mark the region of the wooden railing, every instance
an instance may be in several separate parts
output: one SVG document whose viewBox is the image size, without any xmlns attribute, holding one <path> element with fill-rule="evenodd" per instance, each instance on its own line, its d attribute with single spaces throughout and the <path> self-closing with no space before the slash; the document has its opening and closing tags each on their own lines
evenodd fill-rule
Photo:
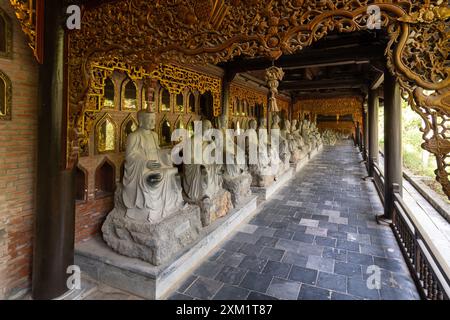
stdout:
<svg viewBox="0 0 450 320">
<path fill-rule="evenodd" d="M 384 175 L 379 166 L 377 165 L 379 164 L 374 163 L 373 166 L 374 166 L 373 171 L 374 184 L 383 203 L 384 203 Z"/>
<path fill-rule="evenodd" d="M 421 297 L 428 300 L 450 300 L 450 282 L 446 274 L 441 269 L 433 253 L 422 236 L 420 231 L 411 219 L 412 215 L 402 198 L 398 185 L 394 185 L 394 210 L 392 224 L 392 228 L 396 237 L 408 266 L 419 290 Z"/>
</svg>

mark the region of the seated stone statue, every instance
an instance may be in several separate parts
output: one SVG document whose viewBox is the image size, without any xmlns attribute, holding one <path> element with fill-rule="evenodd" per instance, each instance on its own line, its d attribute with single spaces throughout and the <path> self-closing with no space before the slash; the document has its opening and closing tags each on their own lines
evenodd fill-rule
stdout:
<svg viewBox="0 0 450 320">
<path fill-rule="evenodd" d="M 125 168 L 123 180 L 123 194 L 122 192 L 123 203 L 127 209 L 126 214 L 127 217 L 135 220 L 148 221 L 154 223 L 158 222 L 174 213 L 182 207 L 184 203 L 182 196 L 182 191 L 177 169 L 170 165 L 168 159 L 161 154 L 159 146 L 158 135 L 153 129 L 155 128 L 155 113 L 139 112 L 139 128 L 128 136 L 127 142 Z"/>
<path fill-rule="evenodd" d="M 314 138 L 311 134 L 310 126 L 310 122 L 307 120 L 303 120 L 302 129 L 302 136 L 305 141 L 309 146 L 310 151 L 312 151 L 316 149 L 316 143 Z"/>
<path fill-rule="evenodd" d="M 314 121 L 311 125 L 311 129 L 314 136 L 317 142 L 317 145 L 318 147 L 322 145 L 323 144 L 322 137 L 322 136 L 319 131 L 315 122 Z"/>
<path fill-rule="evenodd" d="M 296 140 L 298 148 L 300 151 L 300 160 L 304 159 L 308 154 L 308 148 L 305 144 L 305 143 L 301 134 L 301 127 L 299 122 L 295 119 L 292 121 L 291 128 L 291 133 L 294 139 Z"/>
<path fill-rule="evenodd" d="M 283 128 L 282 133 L 283 138 L 286 139 L 291 157 L 290 156 L 290 161 L 291 163 L 295 163 L 299 162 L 302 158 L 303 154 L 302 156 L 301 150 L 298 145 L 297 141 L 291 133 L 291 125 L 289 120 L 285 120 Z"/>
<path fill-rule="evenodd" d="M 248 148 L 246 152 L 247 161 L 250 173 L 252 177 L 252 186 L 257 187 L 264 187 L 268 186 L 274 182 L 276 171 L 272 168 L 271 163 L 270 150 L 269 150 L 267 129 L 266 125 L 266 121 L 264 118 L 260 120 L 260 127 L 257 131 L 257 124 L 256 120 L 251 120 L 249 123 L 250 130 L 254 130 L 257 138 L 253 140 L 249 139 L 247 144 Z M 249 160 L 253 160 L 250 155 L 251 150 L 257 150 L 257 155 L 255 163 Z M 259 141 L 260 135 L 260 129 L 261 131 L 262 137 L 264 136 L 265 141 Z M 260 148 L 260 142 L 264 147 Z"/>
<path fill-rule="evenodd" d="M 195 163 L 194 155 L 197 149 L 195 145 L 196 140 L 194 136 L 191 139 L 191 146 L 192 150 L 190 163 L 183 163 L 183 189 L 186 200 L 190 203 L 200 206 L 202 222 L 204 227 L 208 225 L 218 218 L 226 215 L 233 207 L 231 200 L 231 196 L 229 192 L 223 189 L 222 165 L 205 161 L 202 156 L 197 158 L 203 160 L 199 163 Z M 215 142 L 203 140 L 202 145 L 199 151 L 203 156 L 206 149 L 214 151 L 211 156 L 215 157 Z M 210 120 L 202 120 L 202 128 L 204 134 L 213 128 Z"/>
<path fill-rule="evenodd" d="M 198 207 L 185 205 L 182 196 L 182 191 L 177 169 L 170 165 L 168 159 L 169 153 L 164 154 L 160 149 L 157 135 L 154 131 L 156 114 L 141 110 L 138 114 L 139 128 L 128 136 L 127 142 L 123 183 L 118 183 L 115 198 L 115 207 L 109 214 L 102 228 L 103 238 L 110 247 L 119 253 L 131 257 L 141 259 L 155 265 L 159 265 L 168 262 L 175 254 L 194 241 L 198 236 L 201 229 L 200 211 Z"/>
<path fill-rule="evenodd" d="M 251 194 L 251 186 L 252 178 L 248 171 L 245 156 L 245 150 L 243 150 L 239 144 L 235 143 L 239 136 L 235 136 L 227 133 L 228 123 L 226 116 L 222 116 L 220 119 L 220 124 L 224 138 L 224 164 L 223 187 L 231 193 L 232 202 L 235 207 L 241 205 L 245 199 L 247 199 Z M 238 152 L 242 153 L 242 159 L 238 159 Z M 243 133 L 241 129 L 241 134 Z"/>
<path fill-rule="evenodd" d="M 279 147 L 279 157 L 283 165 L 281 167 L 280 173 L 281 173 L 287 170 L 290 166 L 291 156 L 291 152 L 289 149 L 289 142 L 286 136 L 283 132 L 284 131 L 285 133 L 285 128 L 282 129 L 284 130 L 280 130 L 279 139 L 280 146 Z M 280 129 L 279 122 L 280 124 L 280 118 L 278 115 L 274 115 L 273 118 L 274 124 L 273 122 L 272 129 Z"/>
</svg>

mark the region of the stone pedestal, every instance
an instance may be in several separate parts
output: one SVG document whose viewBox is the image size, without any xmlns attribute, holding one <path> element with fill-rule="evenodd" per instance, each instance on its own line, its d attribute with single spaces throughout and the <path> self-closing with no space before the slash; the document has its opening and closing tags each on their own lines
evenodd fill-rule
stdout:
<svg viewBox="0 0 450 320">
<path fill-rule="evenodd" d="M 252 180 L 251 187 L 260 188 L 264 188 L 269 186 L 273 184 L 275 180 L 275 175 L 268 175 L 252 174 Z"/>
<path fill-rule="evenodd" d="M 241 206 L 232 210 L 228 215 L 218 220 L 202 230 L 198 239 L 176 255 L 169 261 L 162 265 L 156 266 L 137 259 L 123 256 L 115 252 L 105 244 L 99 236 L 88 241 L 77 244 L 75 251 L 75 264 L 79 266 L 82 272 L 96 280 L 113 287 L 147 299 L 163 299 L 189 275 L 207 256 L 239 226 L 253 217 L 257 211 L 257 196 L 251 196 L 243 201 Z"/>
<path fill-rule="evenodd" d="M 243 199 L 248 198 L 251 194 L 251 189 L 250 189 L 252 181 L 252 176 L 247 173 L 242 174 L 242 175 L 235 177 L 224 176 L 223 187 L 230 192 L 233 205 L 236 207 L 242 203 Z"/>
<path fill-rule="evenodd" d="M 125 217 L 125 211 L 116 207 L 108 216 L 102 228 L 103 238 L 108 245 L 114 250 L 123 255 L 134 258 L 138 258 L 154 265 L 161 265 L 168 261 L 177 253 L 196 240 L 201 230 L 202 226 L 200 216 L 200 209 L 196 206 L 186 205 L 183 209 L 159 223 L 155 224 L 148 222 L 136 221 Z"/>
<path fill-rule="evenodd" d="M 231 196 L 230 192 L 224 189 L 220 189 L 212 198 L 205 198 L 198 204 L 200 208 L 201 215 L 201 221 L 204 228 L 209 225 L 219 218 L 223 217 L 229 213 L 233 209 L 233 205 Z"/>
<path fill-rule="evenodd" d="M 284 172 L 284 173 L 277 177 L 277 179 L 270 184 L 264 187 L 253 187 L 251 188 L 253 193 L 257 195 L 262 200 L 267 200 L 274 194 L 282 187 L 291 179 L 293 178 L 294 174 L 294 170 L 290 168 Z"/>
</svg>

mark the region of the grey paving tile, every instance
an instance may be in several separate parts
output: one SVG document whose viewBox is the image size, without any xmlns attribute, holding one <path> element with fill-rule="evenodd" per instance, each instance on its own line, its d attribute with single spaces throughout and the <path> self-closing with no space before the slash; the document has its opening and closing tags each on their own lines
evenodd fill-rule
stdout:
<svg viewBox="0 0 450 320">
<path fill-rule="evenodd" d="M 336 246 L 336 248 L 341 249 L 343 249 L 349 251 L 359 252 L 360 248 L 358 243 L 352 242 L 345 240 L 338 239 Z"/>
<path fill-rule="evenodd" d="M 216 300 L 246 300 L 250 293 L 250 291 L 246 289 L 228 285 L 224 285 L 217 293 L 214 297 L 213 299 Z"/>
<path fill-rule="evenodd" d="M 246 243 L 255 244 L 256 242 L 259 238 L 259 237 L 260 236 L 256 235 L 242 232 L 238 232 L 233 236 L 232 240 L 239 242 Z"/>
<path fill-rule="evenodd" d="M 201 264 L 194 272 L 195 275 L 202 276 L 208 278 L 214 278 L 219 272 L 223 267 L 223 265 L 215 262 L 211 262 L 207 261 Z"/>
<path fill-rule="evenodd" d="M 256 244 L 262 246 L 271 247 L 275 247 L 277 243 L 279 240 L 279 238 L 264 236 L 262 236 L 257 240 Z"/>
<path fill-rule="evenodd" d="M 297 266 L 293 265 L 292 268 L 288 278 L 291 280 L 296 281 L 307 284 L 314 285 L 316 284 L 317 277 L 318 271 Z"/>
<path fill-rule="evenodd" d="M 300 300 L 327 300 L 331 299 L 331 291 L 324 289 L 302 284 L 298 298 Z"/>
<path fill-rule="evenodd" d="M 229 240 L 222 246 L 222 250 L 223 249 L 230 251 L 238 251 L 239 249 L 243 244 L 244 243 L 236 241 L 230 240 Z"/>
<path fill-rule="evenodd" d="M 191 275 L 187 278 L 187 279 L 183 281 L 183 283 L 179 286 L 177 290 L 179 293 L 183 293 L 198 277 L 199 276 Z"/>
<path fill-rule="evenodd" d="M 268 261 L 265 267 L 262 272 L 264 274 L 273 275 L 271 276 L 282 278 L 287 278 L 288 275 L 292 266 L 291 264 L 284 263 L 272 261 Z"/>
<path fill-rule="evenodd" d="M 334 271 L 334 261 L 333 259 L 325 258 L 317 256 L 309 256 L 308 259 L 306 267 L 310 269 L 318 270 L 321 271 L 331 273 Z"/>
<path fill-rule="evenodd" d="M 406 265 L 404 268 L 404 262 L 400 262 L 399 260 L 386 258 L 378 257 L 374 257 L 374 264 L 380 267 L 381 268 L 394 272 L 399 272 L 406 271 Z"/>
<path fill-rule="evenodd" d="M 284 256 L 283 257 L 282 262 L 298 266 L 302 267 L 306 267 L 307 261 L 308 261 L 308 257 L 302 255 L 294 252 L 286 252 Z"/>
<path fill-rule="evenodd" d="M 262 300 L 278 300 L 277 298 L 264 294 L 258 292 L 252 291 L 248 297 L 247 299 L 249 300 L 253 300 L 257 301 Z"/>
<path fill-rule="evenodd" d="M 251 256 L 246 256 L 240 264 L 239 266 L 240 268 L 258 272 L 261 272 L 264 268 L 268 260 Z"/>
<path fill-rule="evenodd" d="M 337 292 L 332 292 L 331 295 L 331 300 L 351 300 L 362 300 L 362 298 L 360 298 L 345 294 Z"/>
<path fill-rule="evenodd" d="M 302 232 L 296 232 L 294 236 L 293 235 L 293 240 L 306 243 L 311 244 L 314 242 L 314 235 L 306 234 Z"/>
<path fill-rule="evenodd" d="M 344 275 L 350 277 L 358 277 L 356 276 L 362 277 L 362 269 L 361 265 L 357 265 L 357 264 L 343 262 L 337 261 L 335 264 L 334 268 L 334 272 L 337 274 Z"/>
<path fill-rule="evenodd" d="M 347 254 L 347 262 L 357 264 L 369 266 L 374 264 L 374 260 L 372 256 L 349 251 Z"/>
<path fill-rule="evenodd" d="M 289 240 L 293 238 L 294 234 L 294 232 L 293 231 L 285 230 L 278 230 L 274 233 L 274 237 L 278 238 L 285 239 Z"/>
<path fill-rule="evenodd" d="M 337 242 L 337 239 L 332 239 L 334 238 L 316 236 L 314 240 L 314 243 L 320 246 L 335 247 Z"/>
<path fill-rule="evenodd" d="M 239 253 L 242 253 L 248 256 L 258 256 L 261 252 L 263 250 L 263 246 L 261 245 L 247 244 L 243 244 L 243 246 L 239 249 Z"/>
<path fill-rule="evenodd" d="M 225 265 L 236 267 L 239 266 L 239 265 L 246 256 L 245 254 L 238 252 L 225 251 L 216 262 L 220 264 Z"/>
<path fill-rule="evenodd" d="M 301 284 L 296 282 L 290 281 L 284 279 L 274 278 L 271 283 L 267 290 L 267 294 L 275 297 L 279 299 L 288 300 L 296 300 L 299 295 Z"/>
<path fill-rule="evenodd" d="M 214 279 L 221 282 L 232 285 L 238 285 L 242 280 L 247 272 L 247 270 L 243 269 L 236 268 L 229 266 L 225 266 L 217 275 Z"/>
<path fill-rule="evenodd" d="M 418 298 L 412 294 L 410 290 L 386 287 L 382 287 L 380 291 L 381 299 L 384 300 L 415 300 Z"/>
<path fill-rule="evenodd" d="M 168 298 L 168 300 L 178 300 L 182 301 L 193 300 L 193 298 L 189 296 L 176 292 L 177 293 L 175 293 Z"/>
<path fill-rule="evenodd" d="M 211 299 L 219 290 L 222 286 L 222 283 L 219 282 L 211 279 L 203 278 L 200 277 L 191 285 L 185 293 L 185 294 L 195 298 L 204 299 Z"/>
<path fill-rule="evenodd" d="M 275 261 L 281 261 L 285 253 L 285 251 L 280 249 L 277 249 L 266 247 L 265 246 L 259 256 L 261 258 L 270 260 Z"/>
<path fill-rule="evenodd" d="M 322 272 L 319 272 L 317 283 L 317 286 L 334 291 L 337 291 L 342 293 L 346 293 L 347 291 L 347 279 L 345 276 Z"/>
<path fill-rule="evenodd" d="M 266 274 L 262 274 L 250 271 L 246 275 L 240 285 L 240 287 L 254 291 L 256 291 L 262 293 L 266 293 L 266 291 L 270 284 L 273 278 L 272 276 Z"/>
<path fill-rule="evenodd" d="M 369 289 L 367 282 L 358 278 L 348 278 L 347 287 L 348 293 L 355 296 L 360 297 L 367 299 L 376 300 L 380 299 L 379 291 L 375 289 Z"/>
<path fill-rule="evenodd" d="M 217 250 L 208 257 L 208 260 L 214 262 L 226 251 L 222 249 L 219 249 Z"/>
</svg>

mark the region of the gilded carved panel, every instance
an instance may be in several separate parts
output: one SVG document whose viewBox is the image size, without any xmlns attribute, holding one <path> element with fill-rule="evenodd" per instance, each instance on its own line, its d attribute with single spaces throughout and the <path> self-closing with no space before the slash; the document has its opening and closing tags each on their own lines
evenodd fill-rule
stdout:
<svg viewBox="0 0 450 320">
<path fill-rule="evenodd" d="M 358 0 L 314 1 L 294 0 L 250 1 L 234 0 L 160 0 L 156 1 L 136 0 L 122 0 L 100 5 L 83 12 L 82 30 L 69 33 L 69 118 L 68 165 L 74 165 L 78 155 L 78 146 L 83 143 L 85 110 L 89 110 L 91 103 L 88 89 L 93 81 L 92 70 L 96 63 L 109 64 L 114 60 L 152 74 L 160 64 L 175 60 L 181 63 L 213 63 L 224 62 L 241 55 L 256 57 L 262 55 L 276 60 L 283 54 L 290 54 L 308 47 L 331 32 L 347 33 L 373 28 L 369 7 L 375 3 L 380 10 L 379 26 L 388 32 L 390 41 L 386 49 L 387 64 L 391 73 L 397 76 L 405 97 L 426 122 L 423 147 L 435 155 L 438 163 L 437 179 L 441 182 L 446 193 L 450 195 L 447 154 L 450 146 L 445 127 L 450 110 L 450 70 L 448 66 L 448 20 L 450 16 L 448 1 L 438 0 L 413 1 L 409 0 L 380 1 Z"/>
</svg>

